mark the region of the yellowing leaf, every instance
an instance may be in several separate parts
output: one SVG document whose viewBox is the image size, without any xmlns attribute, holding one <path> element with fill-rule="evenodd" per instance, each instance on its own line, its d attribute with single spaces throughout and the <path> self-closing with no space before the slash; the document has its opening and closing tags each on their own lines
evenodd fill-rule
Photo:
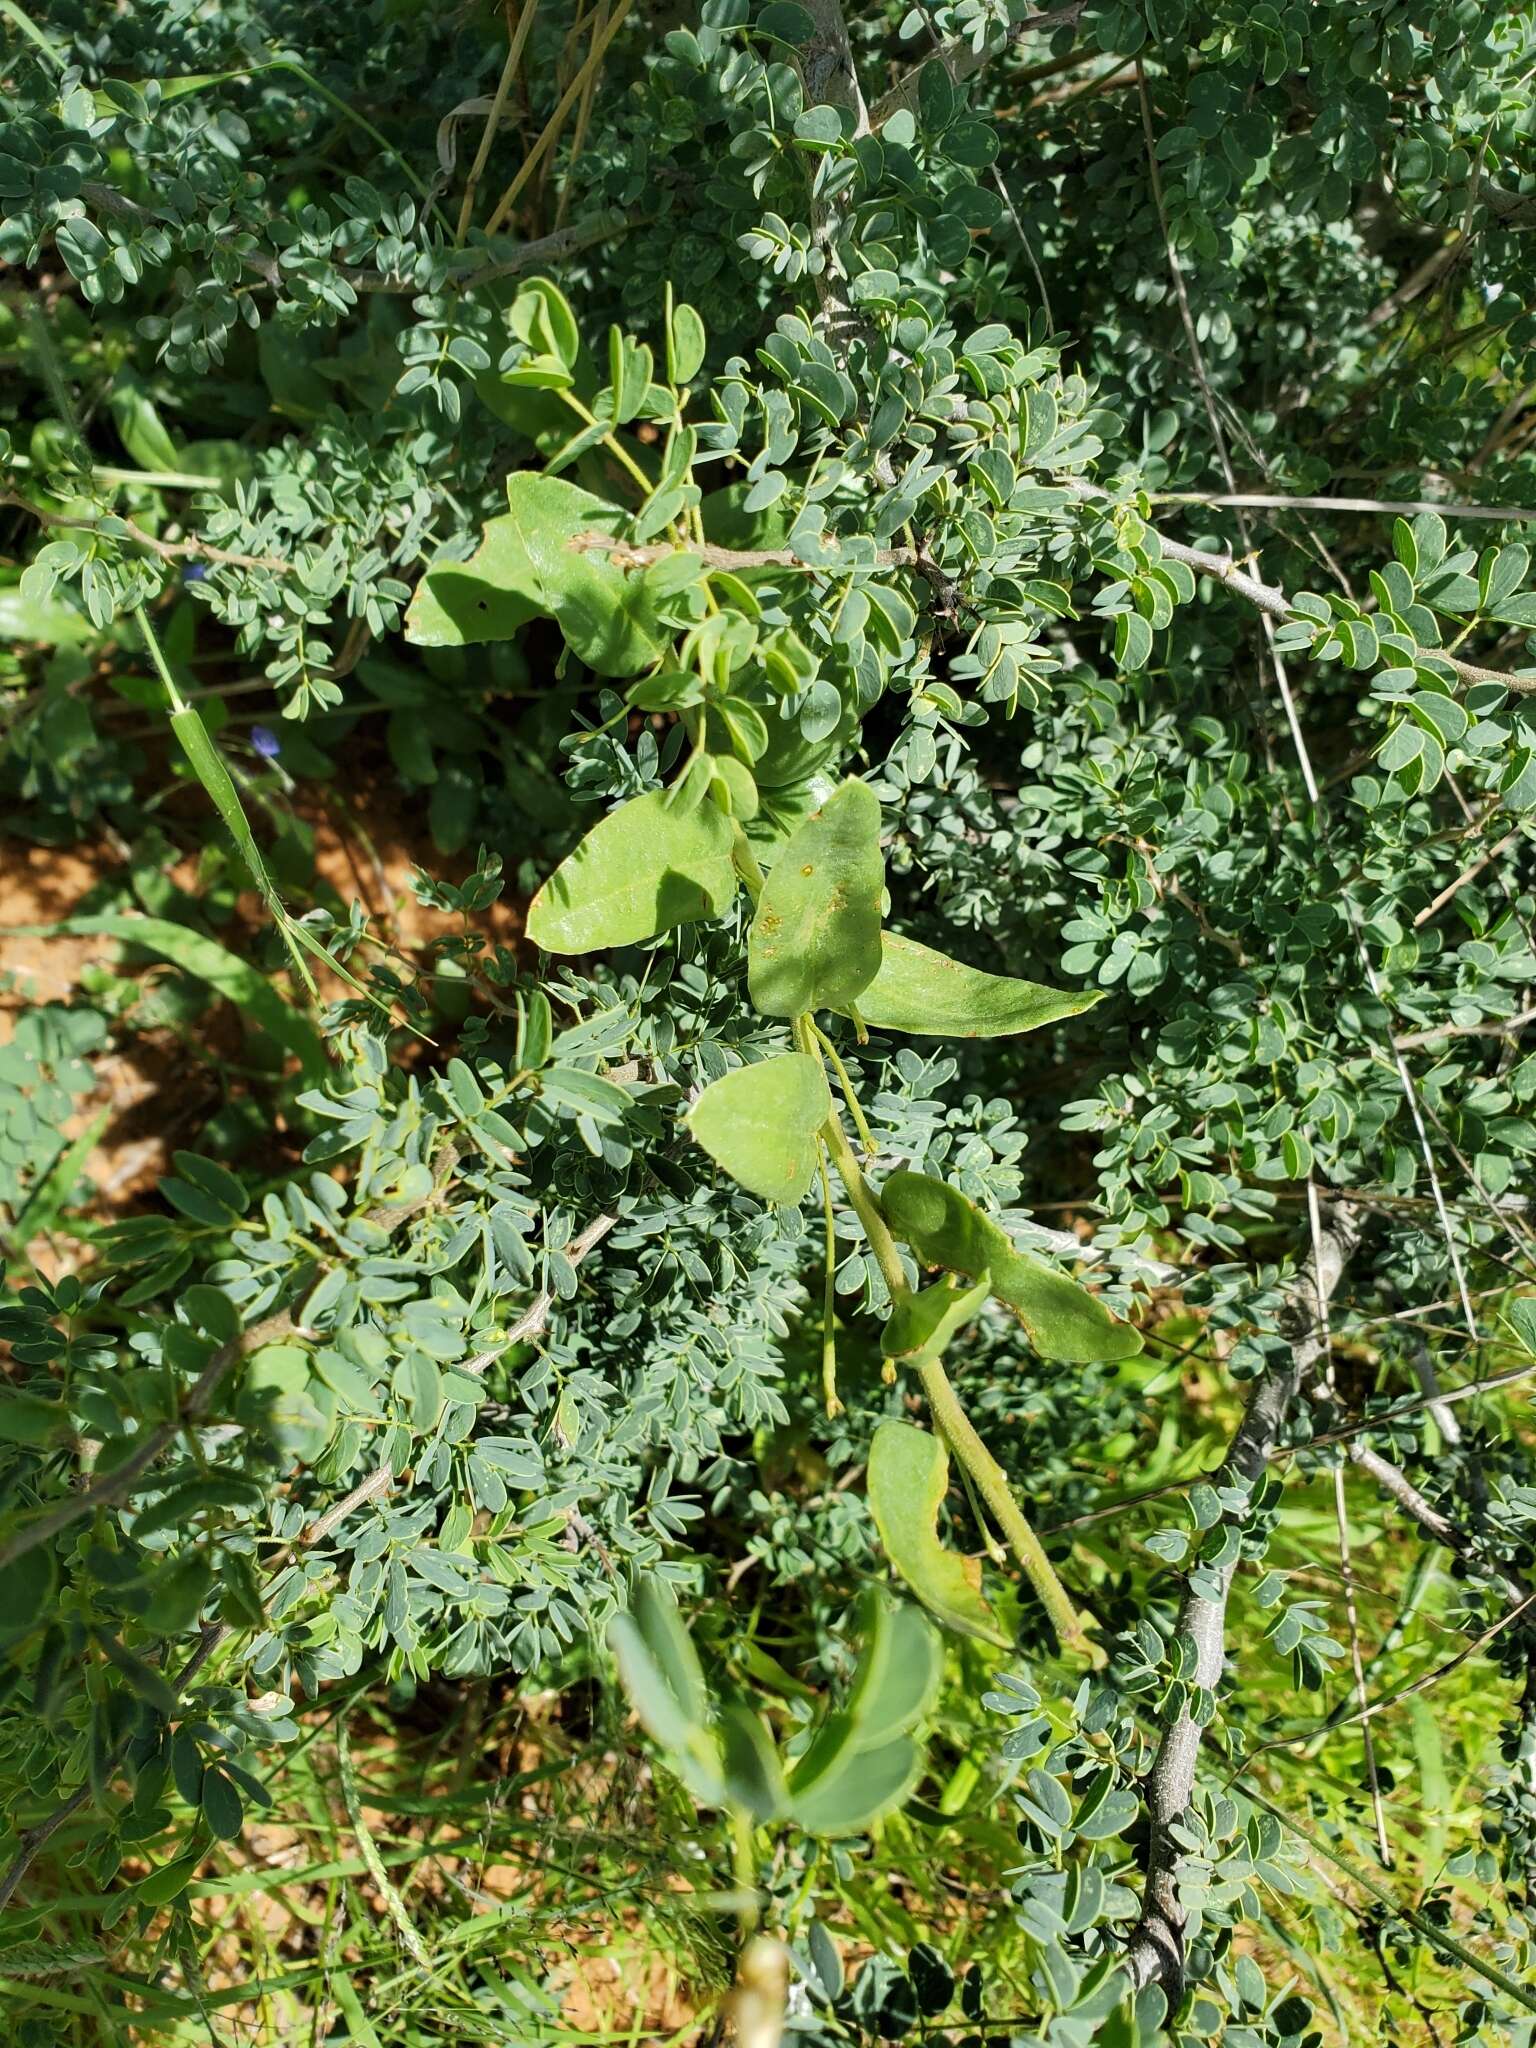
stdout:
<svg viewBox="0 0 1536 2048">
<path fill-rule="evenodd" d="M 953 960 L 911 939 L 888 933 L 883 936 L 880 970 L 856 1002 L 863 1021 L 872 1028 L 947 1039 L 990 1038 L 1030 1032 L 1052 1022 L 1084 1012 L 1102 1000 L 1103 991 L 1061 991 L 1025 980 L 992 974 Z"/>
<path fill-rule="evenodd" d="M 881 1207 L 894 1234 L 910 1245 L 923 1262 L 977 1279 L 990 1272 L 991 1293 L 1015 1312 L 1040 1356 L 1066 1362 L 1114 1361 L 1140 1353 L 1143 1339 L 1135 1328 L 1114 1316 L 1088 1289 L 1044 1261 L 1016 1248 L 1006 1233 L 956 1189 L 936 1179 L 907 1171 L 890 1174 L 880 1192 Z"/>
<path fill-rule="evenodd" d="M 575 954 L 638 942 L 683 923 L 723 914 L 735 896 L 737 879 L 731 856 L 732 834 L 728 819 L 709 801 L 685 809 L 670 802 L 666 792 L 652 791 L 622 804 L 599 821 L 533 897 L 525 923 L 528 937 L 550 953 Z"/>
<path fill-rule="evenodd" d="M 945 1625 L 964 1634 L 1007 1647 L 1010 1641 L 997 1627 L 980 1592 L 980 1563 L 943 1548 L 937 1533 L 937 1516 L 947 1488 L 949 1459 L 939 1438 L 905 1422 L 887 1421 L 879 1424 L 872 1439 L 868 1469 L 868 1498 L 880 1536 L 893 1567 L 920 1600 Z"/>
<path fill-rule="evenodd" d="M 764 887 L 748 940 L 749 990 L 754 1005 L 763 1015 L 789 1017 L 820 1008 L 845 1009 L 856 1001 L 878 973 L 881 959 L 880 917 L 884 878 L 879 843 L 879 802 L 866 784 L 849 779 L 792 835 L 778 856 Z"/>
<path fill-rule="evenodd" d="M 691 1135 L 741 1186 L 771 1202 L 798 1203 L 809 1187 L 817 1166 L 816 1135 L 831 1113 L 830 1095 L 821 1062 L 805 1054 L 791 1052 L 734 1071 L 708 1085 L 687 1117 Z"/>
</svg>

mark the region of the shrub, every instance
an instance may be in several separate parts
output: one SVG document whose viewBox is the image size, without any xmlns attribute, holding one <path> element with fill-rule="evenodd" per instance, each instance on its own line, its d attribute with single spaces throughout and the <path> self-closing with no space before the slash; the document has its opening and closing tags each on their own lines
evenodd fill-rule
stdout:
<svg viewBox="0 0 1536 2048">
<path fill-rule="evenodd" d="M 121 874 L 63 928 L 126 950 L 64 1003 L 31 1007 L 0 1057 L 11 1367 L 0 1399 L 9 1869 L 22 1960 L 81 1891 L 144 1959 L 194 1942 L 190 1887 L 334 1700 L 496 1680 L 579 1689 L 619 1668 L 645 1734 L 706 1816 L 656 1795 L 737 1922 L 736 2029 L 796 2027 L 840 2039 L 967 2024 L 1052 2043 L 1319 2040 L 1341 1946 L 1378 2026 L 1514 2042 L 1530 2027 L 1533 1473 L 1512 1385 L 1536 1352 L 1529 1237 L 1532 703 L 1529 24 L 1504 10 L 960 4 L 901 10 L 708 0 L 697 16 L 595 9 L 89 8 L 10 15 L 1 460 L 14 551 L 4 784 L 18 837 L 121 847 Z M 166 1027 L 238 1085 L 132 1214 L 99 1214 L 68 1117 L 103 1046 Z M 409 948 L 318 877 L 296 791 L 340 788 L 367 748 L 436 849 L 414 889 L 443 935 Z M 938 1886 L 849 1984 L 828 1921 L 867 1912 L 869 1856 L 958 1819 L 1010 1928 L 962 1977 Z M 1443 1756 L 1401 1704 L 1473 1672 L 1453 1725 L 1472 1795 L 1439 1827 Z M 729 1597 L 745 1570 L 785 1618 L 773 1648 Z M 944 1802 L 946 1743 L 988 1788 Z M 241 1013 L 237 1056 L 212 1028 L 218 1001 Z M 1018 1854 L 989 1833 L 1005 1780 Z M 858 1602 L 875 1575 L 917 1607 Z"/>
</svg>

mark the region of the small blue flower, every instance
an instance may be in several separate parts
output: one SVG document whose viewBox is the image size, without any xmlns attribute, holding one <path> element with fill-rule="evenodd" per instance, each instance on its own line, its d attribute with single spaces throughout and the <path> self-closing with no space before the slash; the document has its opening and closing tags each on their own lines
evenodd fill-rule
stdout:
<svg viewBox="0 0 1536 2048">
<path fill-rule="evenodd" d="M 184 584 L 191 584 L 200 582 L 206 579 L 208 572 L 206 565 L 199 562 L 194 562 L 187 565 L 183 572 L 183 578 Z"/>
<path fill-rule="evenodd" d="M 268 727 L 259 724 L 252 727 L 250 738 L 252 746 L 257 753 L 267 760 L 276 760 L 281 753 L 281 744 L 276 734 Z"/>
</svg>

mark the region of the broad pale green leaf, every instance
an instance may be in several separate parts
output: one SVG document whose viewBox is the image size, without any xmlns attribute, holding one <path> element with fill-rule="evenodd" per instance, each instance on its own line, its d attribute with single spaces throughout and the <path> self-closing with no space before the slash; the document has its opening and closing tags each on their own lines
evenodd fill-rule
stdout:
<svg viewBox="0 0 1536 2048">
<path fill-rule="evenodd" d="M 880 917 L 884 878 L 879 844 L 880 812 L 878 801 L 866 783 L 849 779 L 790 837 L 768 875 L 749 936 L 748 957 L 750 999 L 763 1015 L 789 1017 L 820 1008 L 847 1009 L 876 977 L 881 961 Z"/>
<path fill-rule="evenodd" d="M 888 1358 L 916 1360 L 941 1354 L 953 1337 L 973 1319 L 991 1293 L 990 1273 L 983 1272 L 972 1287 L 962 1290 L 948 1277 L 896 1303 L 882 1333 L 881 1353 Z"/>
<path fill-rule="evenodd" d="M 535 616 L 554 616 L 574 653 L 600 675 L 629 676 L 649 667 L 660 655 L 666 640 L 646 597 L 643 578 L 627 576 L 604 549 L 584 549 L 574 544 L 584 533 L 612 535 L 623 521 L 619 510 L 563 479 L 520 470 L 508 479 L 509 512 L 487 522 L 480 548 L 466 561 L 437 563 L 423 576 L 407 613 L 405 637 L 422 646 L 455 646 L 506 638 Z"/>
<path fill-rule="evenodd" d="M 821 1062 L 805 1054 L 791 1052 L 735 1070 L 712 1083 L 702 1093 L 687 1118 L 692 1137 L 743 1187 L 769 1201 L 790 1204 L 800 1201 L 811 1184 L 817 1165 L 816 1135 L 831 1113 L 830 1095 Z"/>
<path fill-rule="evenodd" d="M 758 1716 L 743 1703 L 732 1700 L 721 1711 L 720 1734 L 727 1795 L 730 1805 L 744 1809 L 762 1823 L 782 1816 L 788 1799 L 779 1759 Z"/>
<path fill-rule="evenodd" d="M 895 1570 L 921 1601 L 947 1628 L 1007 1647 L 1009 1639 L 998 1629 L 980 1592 L 980 1563 L 943 1548 L 937 1533 L 937 1514 L 947 1488 L 948 1458 L 939 1438 L 905 1422 L 881 1422 L 872 1439 L 868 1470 L 868 1498 L 884 1548 Z"/>
<path fill-rule="evenodd" d="M 575 954 L 638 942 L 686 922 L 723 914 L 735 896 L 737 879 L 731 856 L 732 827 L 721 811 L 709 801 L 686 808 L 669 801 L 667 792 L 653 791 L 622 804 L 598 822 L 537 893 L 528 909 L 527 936 L 550 953 Z"/>
<path fill-rule="evenodd" d="M 1103 998 L 1104 990 L 1081 992 L 1057 990 L 1025 980 L 992 974 L 956 961 L 909 938 L 885 932 L 879 972 L 857 1000 L 860 1016 L 870 1028 L 945 1039 L 990 1038 L 1026 1033 L 1090 1009 Z"/>
<path fill-rule="evenodd" d="M 919 1609 L 906 1603 L 895 1604 L 877 1591 L 868 1606 L 863 1650 L 846 1709 L 860 1748 L 877 1748 L 908 1731 L 931 1709 L 942 1677 L 942 1658 L 937 1635 Z"/>
<path fill-rule="evenodd" d="M 103 637 L 100 631 L 62 599 L 26 594 L 14 584 L 0 589 L 0 641 L 63 646 L 82 646 Z"/>
<path fill-rule="evenodd" d="M 679 1706 L 631 1618 L 618 1614 L 609 1625 L 609 1645 L 615 1657 L 625 1691 L 643 1726 L 663 1751 L 671 1767 L 697 1797 L 709 1804 L 723 1804 L 725 1790 L 718 1743 L 710 1730 L 689 1720 Z"/>
<path fill-rule="evenodd" d="M 923 1751 L 909 1738 L 901 1736 L 877 1749 L 844 1748 L 830 1766 L 801 1791 L 791 1786 L 789 1814 L 796 1824 L 811 1834 L 829 1838 L 860 1832 L 903 1803 L 916 1783 L 923 1766 Z"/>
<path fill-rule="evenodd" d="M 934 1178 L 900 1171 L 888 1177 L 880 1192 L 881 1205 L 893 1233 L 911 1246 L 921 1260 L 976 1279 L 990 1271 L 991 1293 L 1015 1312 L 1040 1356 L 1065 1362 L 1113 1361 L 1133 1356 L 1143 1348 L 1140 1332 L 1111 1314 L 1087 1289 L 1048 1263 L 1016 1248 L 1005 1232 L 957 1190 Z"/>
<path fill-rule="evenodd" d="M 679 1612 L 674 1594 L 665 1581 L 650 1573 L 636 1587 L 632 1612 L 649 1651 L 664 1674 L 675 1697 L 690 1719 L 701 1724 L 709 1713 L 709 1695 L 700 1662 L 690 1634 Z"/>
</svg>

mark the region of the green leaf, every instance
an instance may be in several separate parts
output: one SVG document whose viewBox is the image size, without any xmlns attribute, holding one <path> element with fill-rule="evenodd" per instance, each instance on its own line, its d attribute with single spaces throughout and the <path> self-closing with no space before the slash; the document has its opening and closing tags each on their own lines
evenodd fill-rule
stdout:
<svg viewBox="0 0 1536 2048">
<path fill-rule="evenodd" d="M 52 1552 L 45 1547 L 35 1547 L 6 1566 L 6 1600 L 0 1627 L 8 1634 L 28 1629 L 45 1616 L 53 1607 L 55 1586 L 55 1566 Z"/>
<path fill-rule="evenodd" d="M 131 460 L 141 468 L 153 471 L 176 471 L 182 467 L 182 455 L 171 438 L 143 379 L 129 368 L 118 371 L 108 394 L 107 404 L 120 439 Z"/>
<path fill-rule="evenodd" d="M 737 891 L 730 823 L 711 802 L 684 809 L 669 803 L 667 791 L 651 791 L 615 808 L 594 827 L 541 888 L 529 906 L 526 936 L 549 952 L 575 954 L 639 942 L 683 923 L 724 914 Z"/>
<path fill-rule="evenodd" d="M 214 1766 L 205 1768 L 202 1780 L 200 1802 L 202 1813 L 214 1835 L 223 1840 L 237 1840 L 243 1825 L 243 1807 L 239 1792 L 233 1782 Z"/>
<path fill-rule="evenodd" d="M 914 1295 L 908 1295 L 896 1303 L 882 1333 L 881 1353 L 891 1359 L 914 1360 L 940 1355 L 954 1336 L 972 1320 L 992 1291 L 990 1274 L 984 1272 L 972 1287 L 961 1290 L 948 1276 Z"/>
<path fill-rule="evenodd" d="M 650 1630 L 629 1614 L 620 1613 L 609 1623 L 608 1638 L 628 1698 L 646 1731 L 664 1752 L 671 1767 L 698 1799 L 714 1806 L 725 1803 L 725 1791 L 720 1744 L 704 1720 L 691 1686 L 680 1696 L 674 1672 L 658 1653 Z"/>
<path fill-rule="evenodd" d="M 907 1737 L 900 1737 L 878 1749 L 867 1750 L 845 1747 L 830 1766 L 803 1790 L 790 1789 L 789 1817 L 806 1832 L 823 1837 L 843 1836 L 863 1831 L 905 1801 L 923 1771 L 923 1751 Z"/>
<path fill-rule="evenodd" d="M 668 376 L 673 386 L 685 386 L 696 376 L 704 360 L 707 342 L 705 325 L 699 313 L 688 303 L 679 303 L 671 309 L 667 340 Z"/>
<path fill-rule="evenodd" d="M 636 1587 L 632 1611 L 650 1653 L 663 1672 L 676 1699 L 692 1720 L 703 1721 L 709 1712 L 709 1697 L 701 1666 L 690 1633 L 683 1622 L 673 1593 L 666 1581 L 650 1573 Z"/>
<path fill-rule="evenodd" d="M 990 1271 L 992 1294 L 1016 1313 L 1040 1356 L 1065 1362 L 1117 1361 L 1141 1352 L 1141 1333 L 1111 1314 L 1086 1288 L 1044 1261 L 1017 1249 L 1005 1232 L 957 1190 L 934 1178 L 907 1172 L 890 1174 L 880 1192 L 881 1207 L 894 1234 L 912 1247 L 922 1261 L 976 1278 Z"/>
<path fill-rule="evenodd" d="M 535 616 L 555 617 L 573 653 L 599 674 L 618 677 L 636 674 L 658 660 L 667 641 L 647 602 L 642 578 L 627 576 L 604 549 L 575 547 L 578 535 L 611 536 L 623 526 L 624 515 L 613 506 L 561 478 L 517 470 L 508 480 L 509 512 L 486 523 L 481 546 L 468 561 L 438 561 L 424 574 L 406 615 L 406 638 L 421 646 L 457 646 L 508 638 Z"/>
<path fill-rule="evenodd" d="M 40 1445 L 67 1435 L 71 1426 L 69 1407 L 64 1402 L 6 1390 L 0 1393 L 0 1441 Z"/>
<path fill-rule="evenodd" d="M 762 1823 L 782 1816 L 788 1798 L 778 1757 L 758 1716 L 741 1702 L 728 1703 L 721 1714 L 720 1733 L 727 1797 L 732 1806 L 744 1809 Z"/>
<path fill-rule="evenodd" d="M 205 1852 L 199 1849 L 151 1872 L 134 1887 L 132 1897 L 141 1904 L 153 1907 L 166 1905 L 179 1896 L 192 1880 Z"/>
<path fill-rule="evenodd" d="M 776 860 L 763 889 L 748 941 L 749 990 L 753 1004 L 763 1015 L 789 1017 L 820 1008 L 848 1009 L 875 978 L 882 962 L 880 924 L 884 877 L 879 844 L 880 808 L 872 789 L 858 780 L 848 780 L 791 836 Z"/>
<path fill-rule="evenodd" d="M 860 1017 L 871 1028 L 950 1039 L 998 1037 L 1021 1034 L 1088 1010 L 1102 1000 L 1104 991 L 1066 991 L 969 967 L 911 939 L 887 932 L 883 934 L 880 970 L 856 1002 Z"/>
<path fill-rule="evenodd" d="M 45 936 L 102 936 L 139 947 L 174 964 L 233 1003 L 280 1046 L 300 1059 L 307 1076 L 318 1078 L 329 1067 L 321 1039 L 306 1017 L 281 999 L 263 974 L 211 938 L 166 920 L 116 913 L 71 917 L 47 928 Z"/>
<path fill-rule="evenodd" d="M 688 1127 L 696 1142 L 745 1188 L 769 1201 L 784 1204 L 799 1203 L 811 1184 L 817 1165 L 816 1135 L 831 1113 L 831 1099 L 821 1061 L 801 1053 L 789 1053 L 732 1071 L 706 1087 L 689 1113 Z"/>
<path fill-rule="evenodd" d="M 877 1748 L 907 1732 L 934 1706 L 942 1676 L 942 1652 L 934 1630 L 916 1606 L 893 1603 L 876 1590 L 868 1603 L 864 1647 L 846 1709 L 856 1743 L 863 1748 Z"/>
<path fill-rule="evenodd" d="M 980 1563 L 943 1548 L 937 1533 L 938 1511 L 947 1488 L 948 1458 L 939 1438 L 908 1423 L 886 1420 L 877 1427 L 871 1444 L 868 1472 L 868 1499 L 885 1551 L 898 1574 L 942 1624 L 961 1633 L 1008 1648 L 1010 1640 L 997 1627 L 980 1592 Z"/>
</svg>

